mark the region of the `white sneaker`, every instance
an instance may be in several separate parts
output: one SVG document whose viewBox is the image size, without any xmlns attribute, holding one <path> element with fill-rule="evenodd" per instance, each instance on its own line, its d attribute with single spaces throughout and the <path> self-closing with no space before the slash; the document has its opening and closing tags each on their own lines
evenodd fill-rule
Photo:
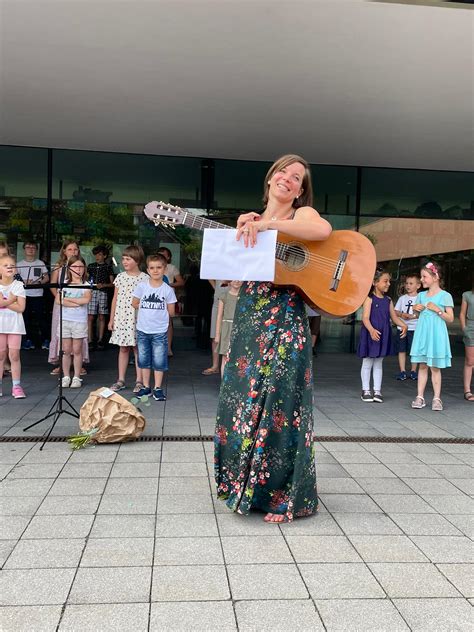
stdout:
<svg viewBox="0 0 474 632">
<path fill-rule="evenodd" d="M 68 376 L 64 376 L 62 379 L 62 386 L 63 388 L 67 388 L 70 386 L 71 382 L 71 378 Z"/>
<path fill-rule="evenodd" d="M 71 388 L 80 388 L 82 385 L 82 380 L 78 377 L 73 377 L 72 380 L 71 384 Z"/>
</svg>

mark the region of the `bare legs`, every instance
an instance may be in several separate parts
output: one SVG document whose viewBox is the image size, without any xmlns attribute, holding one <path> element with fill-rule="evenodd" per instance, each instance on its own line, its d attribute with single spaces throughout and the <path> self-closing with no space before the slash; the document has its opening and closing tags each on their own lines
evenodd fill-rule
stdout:
<svg viewBox="0 0 474 632">
<path fill-rule="evenodd" d="M 151 369 L 141 369 L 142 381 L 145 388 L 149 388 L 151 379 Z M 154 388 L 161 388 L 164 374 L 163 371 L 154 371 Z"/>
<path fill-rule="evenodd" d="M 73 364 L 74 376 L 79 378 L 82 366 L 82 352 L 83 338 L 79 339 L 63 338 L 63 351 L 62 364 L 64 376 L 70 376 L 71 363 Z"/>
<path fill-rule="evenodd" d="M 212 356 L 212 366 L 202 371 L 203 375 L 208 375 L 218 373 L 219 369 L 219 359 L 218 348 L 219 344 L 213 339 L 211 340 Z"/>
<path fill-rule="evenodd" d="M 4 368 L 8 361 L 7 358 L 9 358 L 11 366 L 11 374 L 12 380 L 20 380 L 21 375 L 21 371 L 20 350 L 8 348 L 0 352 L 0 380 L 2 379 L 3 373 Z"/>
<path fill-rule="evenodd" d="M 425 363 L 420 363 L 418 367 L 418 374 L 417 393 L 418 397 L 424 398 L 424 394 L 428 379 L 428 367 Z M 434 398 L 440 398 L 441 392 L 441 383 L 442 385 L 441 370 L 435 367 L 430 367 L 431 371 L 431 380 L 434 394 Z"/>
<path fill-rule="evenodd" d="M 465 360 L 463 374 L 464 394 L 471 393 L 471 386 L 472 376 L 474 364 L 474 347 L 470 346 L 465 346 Z M 472 398 L 468 398 L 468 401 L 474 401 L 474 395 Z"/>
<path fill-rule="evenodd" d="M 125 383 L 125 378 L 129 360 L 129 354 L 131 349 L 134 354 L 135 358 L 136 376 L 136 382 L 142 382 L 143 377 L 142 372 L 143 370 L 138 367 L 137 358 L 137 351 L 136 347 L 120 346 L 119 350 L 118 365 L 118 381 Z"/>
</svg>

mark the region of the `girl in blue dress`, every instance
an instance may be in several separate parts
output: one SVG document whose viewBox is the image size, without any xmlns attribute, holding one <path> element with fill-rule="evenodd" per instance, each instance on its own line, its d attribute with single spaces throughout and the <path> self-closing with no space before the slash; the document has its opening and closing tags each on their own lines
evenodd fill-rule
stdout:
<svg viewBox="0 0 474 632">
<path fill-rule="evenodd" d="M 447 327 L 447 323 L 452 323 L 454 319 L 453 304 L 453 297 L 440 286 L 442 280 L 440 266 L 432 262 L 428 262 L 421 270 L 421 282 L 426 291 L 419 293 L 414 306 L 414 311 L 419 315 L 419 322 L 415 331 L 411 352 L 411 361 L 419 364 L 417 395 L 411 406 L 415 409 L 420 409 L 426 406 L 424 393 L 428 379 L 428 366 L 431 370 L 431 378 L 434 394 L 432 402 L 432 411 L 443 411 L 443 404 L 441 398 L 441 369 L 451 366 L 451 351 Z"/>
<path fill-rule="evenodd" d="M 382 403 L 383 399 L 381 391 L 383 372 L 383 358 L 391 353 L 391 340 L 392 336 L 390 320 L 401 328 L 400 338 L 405 338 L 407 330 L 407 324 L 396 315 L 392 301 L 386 294 L 390 286 L 390 274 L 382 269 L 378 268 L 375 273 L 371 291 L 363 305 L 362 325 L 361 329 L 357 355 L 363 359 L 361 370 L 362 392 L 361 399 L 365 402 L 373 402 Z M 373 394 L 370 388 L 370 382 L 371 372 L 373 376 Z"/>
</svg>

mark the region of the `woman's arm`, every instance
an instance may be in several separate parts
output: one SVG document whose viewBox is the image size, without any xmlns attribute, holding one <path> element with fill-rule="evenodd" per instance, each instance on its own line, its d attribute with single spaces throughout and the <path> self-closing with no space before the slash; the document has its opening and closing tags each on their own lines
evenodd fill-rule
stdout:
<svg viewBox="0 0 474 632">
<path fill-rule="evenodd" d="M 224 308 L 224 302 L 220 299 L 219 298 L 218 305 L 218 309 L 216 321 L 216 330 L 214 340 L 216 343 L 220 341 L 220 336 L 223 318 Z"/>
<path fill-rule="evenodd" d="M 58 282 L 59 268 L 56 268 L 52 271 L 51 276 L 51 283 L 56 283 Z M 57 295 L 57 288 L 50 288 L 51 293 L 55 298 Z"/>
<path fill-rule="evenodd" d="M 468 304 L 467 306 L 467 301 L 463 300 L 462 300 L 460 313 L 459 317 L 461 328 L 464 332 L 466 325 L 467 310 Z"/>
<path fill-rule="evenodd" d="M 250 219 L 242 223 L 241 218 L 254 214 L 247 214 L 239 218 L 237 226 L 238 227 L 236 239 L 239 240 L 243 234 L 244 239 L 244 245 L 253 247 L 256 243 L 257 239 L 257 233 L 269 230 L 277 230 L 295 238 L 310 241 L 326 240 L 332 232 L 332 226 L 324 219 L 319 214 L 316 210 L 311 207 L 301 207 L 296 211 L 293 219 L 272 221 L 274 220 Z"/>
<path fill-rule="evenodd" d="M 185 282 L 181 274 L 176 274 L 174 282 L 170 284 L 170 287 L 175 288 L 183 287 L 185 284 Z"/>
</svg>

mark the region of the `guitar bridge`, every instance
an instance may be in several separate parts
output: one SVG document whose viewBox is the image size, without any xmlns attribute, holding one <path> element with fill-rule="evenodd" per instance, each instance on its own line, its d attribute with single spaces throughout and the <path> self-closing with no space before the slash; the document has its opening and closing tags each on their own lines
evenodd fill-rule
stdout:
<svg viewBox="0 0 474 632">
<path fill-rule="evenodd" d="M 343 273 L 346 262 L 347 261 L 348 251 L 344 250 L 341 250 L 335 269 L 332 279 L 332 282 L 329 289 L 332 291 L 336 292 Z"/>
</svg>

